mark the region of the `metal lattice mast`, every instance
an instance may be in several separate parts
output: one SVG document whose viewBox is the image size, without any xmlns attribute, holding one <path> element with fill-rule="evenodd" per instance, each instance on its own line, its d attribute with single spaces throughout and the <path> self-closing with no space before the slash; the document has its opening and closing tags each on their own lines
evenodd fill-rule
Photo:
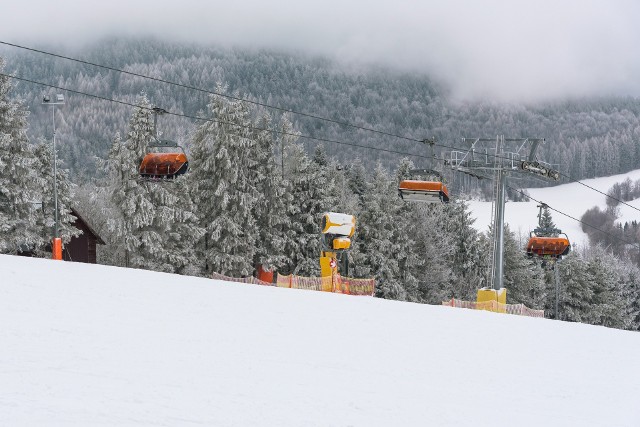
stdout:
<svg viewBox="0 0 640 427">
<path fill-rule="evenodd" d="M 481 179 L 490 179 L 487 175 L 492 173 L 496 188 L 492 234 L 492 256 L 491 281 L 495 290 L 503 288 L 504 270 L 504 220 L 507 179 L 510 174 L 517 173 L 532 175 L 544 178 L 558 180 L 560 175 L 547 164 L 535 160 L 535 153 L 539 145 L 545 139 L 537 138 L 526 138 L 506 139 L 501 135 L 494 139 L 476 138 L 463 138 L 463 142 L 470 142 L 472 146 L 466 151 L 452 151 L 450 157 L 447 162 L 453 169 Z M 504 151 L 507 144 L 515 147 L 514 151 Z M 494 148 L 482 147 L 488 143 L 495 143 Z M 525 156 L 525 146 L 529 146 L 529 149 Z"/>
</svg>

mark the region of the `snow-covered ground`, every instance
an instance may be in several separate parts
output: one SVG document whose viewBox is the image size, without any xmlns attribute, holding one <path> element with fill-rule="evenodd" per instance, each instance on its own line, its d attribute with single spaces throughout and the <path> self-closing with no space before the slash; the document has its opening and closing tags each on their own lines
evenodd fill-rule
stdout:
<svg viewBox="0 0 640 427">
<path fill-rule="evenodd" d="M 229 283 L 128 269 L 5 256 L 0 256 L 0 425 L 5 426 L 445 426 L 640 426 L 640 333 L 549 320 L 315 292 Z"/>
<path fill-rule="evenodd" d="M 526 190 L 532 197 L 547 204 L 551 207 L 579 220 L 587 210 L 597 206 L 604 210 L 606 206 L 606 197 L 578 183 L 571 183 L 553 187 L 541 188 L 531 188 Z M 510 225 L 511 230 L 522 235 L 528 235 L 537 225 L 537 202 L 507 202 L 505 209 L 505 222 Z M 588 237 L 582 230 L 582 225 L 578 222 L 557 212 L 551 211 L 556 226 L 566 233 L 572 243 L 582 246 L 588 243 Z M 622 183 L 627 177 L 634 181 L 640 179 L 640 170 L 635 170 L 624 174 L 580 181 L 606 194 L 615 183 Z M 481 231 L 487 231 L 493 215 L 491 202 L 469 201 L 472 216 L 476 218 L 475 227 Z M 628 206 L 620 204 L 619 208 L 620 218 L 617 220 L 622 222 L 635 220 L 640 221 L 640 212 Z M 640 199 L 627 203 L 640 209 Z"/>
</svg>

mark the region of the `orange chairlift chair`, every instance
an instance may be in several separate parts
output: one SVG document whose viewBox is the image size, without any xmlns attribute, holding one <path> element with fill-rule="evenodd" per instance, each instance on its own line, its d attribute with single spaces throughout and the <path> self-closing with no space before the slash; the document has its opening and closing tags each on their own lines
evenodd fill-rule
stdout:
<svg viewBox="0 0 640 427">
<path fill-rule="evenodd" d="M 400 182 L 398 190 L 400 197 L 406 201 L 414 201 L 430 203 L 444 203 L 449 202 L 449 193 L 447 187 L 442 181 L 442 176 L 438 172 L 426 169 L 420 170 L 412 170 L 411 174 L 420 173 L 427 173 L 440 179 L 429 181 L 417 180 L 404 180 Z"/>
<path fill-rule="evenodd" d="M 183 149 L 176 142 L 168 140 L 161 140 L 156 137 L 156 128 L 157 116 L 166 113 L 166 111 L 158 107 L 153 108 L 154 118 L 154 131 L 153 140 L 148 146 L 148 152 L 144 157 L 140 165 L 139 172 L 140 177 L 152 179 L 171 179 L 185 173 L 188 168 L 188 159 Z M 163 152 L 162 149 L 168 149 Z"/>
<path fill-rule="evenodd" d="M 539 219 L 539 226 L 530 233 L 530 237 L 526 249 L 527 255 L 532 256 L 538 256 L 542 258 L 549 258 L 558 260 L 569 253 L 571 248 L 570 242 L 566 234 L 555 228 L 548 228 L 542 227 L 542 209 L 547 206 L 544 203 L 538 206 L 540 208 Z"/>
<path fill-rule="evenodd" d="M 537 235 L 535 231 L 531 233 L 527 246 L 527 254 L 532 256 L 534 255 L 542 257 L 548 257 L 560 259 L 561 257 L 566 255 L 570 252 L 571 246 L 568 238 L 565 233 L 560 233 L 555 236 Z"/>
<path fill-rule="evenodd" d="M 444 181 L 442 174 L 432 169 L 415 169 L 408 172 L 413 177 L 427 177 L 427 180 L 407 179 L 400 182 L 398 189 L 399 196 L 406 201 L 413 201 L 429 203 L 445 203 L 449 201 L 449 193 Z M 433 147 L 435 143 L 435 137 L 428 139 L 424 139 L 422 142 L 430 147 L 430 158 L 432 163 L 434 157 Z"/>
</svg>

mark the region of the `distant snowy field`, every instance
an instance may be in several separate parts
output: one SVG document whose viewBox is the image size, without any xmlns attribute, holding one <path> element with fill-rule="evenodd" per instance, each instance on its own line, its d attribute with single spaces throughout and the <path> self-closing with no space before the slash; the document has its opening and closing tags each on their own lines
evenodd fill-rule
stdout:
<svg viewBox="0 0 640 427">
<path fill-rule="evenodd" d="M 553 187 L 543 188 L 531 188 L 526 191 L 534 198 L 547 204 L 551 207 L 563 212 L 579 220 L 587 210 L 597 206 L 605 210 L 607 197 L 577 183 L 571 183 Z M 536 202 L 507 202 L 505 209 L 505 221 L 512 231 L 527 236 L 537 225 L 537 215 L 538 211 Z M 581 247 L 588 243 L 588 237 L 582 230 L 582 224 L 556 212 L 551 211 L 556 226 L 566 233 L 572 243 L 578 243 Z M 493 215 L 491 202 L 485 202 L 472 201 L 469 203 L 473 218 L 477 218 L 474 227 L 483 232 L 487 231 Z M 627 177 L 634 181 L 640 179 L 640 170 L 635 170 L 625 174 L 584 180 L 582 182 L 605 193 L 616 183 L 623 182 Z M 640 221 L 640 212 L 628 206 L 620 204 L 619 209 L 620 216 L 617 222 L 622 222 L 635 220 Z M 627 203 L 640 209 L 640 198 Z"/>
<path fill-rule="evenodd" d="M 585 325 L 475 311 L 334 294 L 246 285 L 127 269 L 6 256 L 0 255 L 0 426 L 260 426 L 634 426 L 640 425 L 640 334 Z"/>
</svg>

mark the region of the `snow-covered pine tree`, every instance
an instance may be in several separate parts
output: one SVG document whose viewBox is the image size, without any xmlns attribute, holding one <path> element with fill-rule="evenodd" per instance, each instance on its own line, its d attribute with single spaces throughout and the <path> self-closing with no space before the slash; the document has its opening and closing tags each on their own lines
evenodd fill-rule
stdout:
<svg viewBox="0 0 640 427">
<path fill-rule="evenodd" d="M 129 262 L 128 253 L 124 239 L 123 196 L 121 191 L 129 172 L 128 166 L 121 162 L 125 156 L 123 152 L 126 148 L 123 143 L 119 132 L 117 132 L 112 142 L 106 159 L 95 157 L 96 166 L 104 176 L 102 180 L 97 182 L 92 192 L 88 194 L 84 186 L 80 187 L 81 198 L 84 197 L 84 202 L 99 212 L 93 212 L 100 220 L 99 222 L 103 231 L 101 235 L 105 240 L 106 245 L 98 252 L 97 257 L 107 264 L 112 265 L 127 267 Z"/>
<path fill-rule="evenodd" d="M 357 216 L 359 209 L 359 197 L 353 193 L 351 189 L 348 175 L 351 165 L 344 165 L 332 158 L 328 168 L 329 180 L 333 183 L 333 187 L 335 191 L 335 205 L 332 209 L 335 211 Z"/>
<path fill-rule="evenodd" d="M 555 223 L 553 221 L 552 216 L 550 210 L 547 205 L 543 205 L 542 210 L 542 212 L 540 220 L 540 227 L 547 229 L 555 229 L 556 227 Z"/>
<path fill-rule="evenodd" d="M 213 272 L 234 276 L 248 276 L 253 274 L 256 243 L 259 237 L 253 213 L 253 209 L 258 198 L 255 185 L 251 182 L 252 172 L 255 168 L 256 160 L 254 153 L 255 141 L 252 134 L 249 108 L 244 101 L 231 101 L 226 98 L 213 95 L 208 106 L 212 119 L 201 124 L 194 136 L 192 143 L 191 165 L 192 171 L 189 177 L 197 215 L 205 232 L 199 246 L 200 257 L 205 264 L 206 274 Z M 226 88 L 219 84 L 216 89 L 217 92 L 225 92 Z"/>
<path fill-rule="evenodd" d="M 414 251 L 413 256 L 417 258 L 412 267 L 413 275 L 417 278 L 419 295 L 418 302 L 433 304 L 439 304 L 455 295 L 454 291 L 455 277 L 452 272 L 452 264 L 454 249 L 452 234 L 447 225 L 449 220 L 450 207 L 446 205 L 417 205 L 415 211 L 413 219 L 403 227 L 411 231 L 401 240 L 415 241 L 413 248 L 408 248 Z"/>
<path fill-rule="evenodd" d="M 111 146 L 108 159 L 104 165 L 107 175 L 107 184 L 104 188 L 109 201 L 106 226 L 110 233 L 109 238 L 109 245 L 121 246 L 124 253 L 124 266 L 143 267 L 144 263 L 137 252 L 142 244 L 139 230 L 150 226 L 153 220 L 154 212 L 154 207 L 149 201 L 145 190 L 137 179 L 138 169 L 138 157 L 128 144 L 123 141 L 118 133 Z"/>
<path fill-rule="evenodd" d="M 629 320 L 626 329 L 637 330 L 640 328 L 640 271 L 636 265 L 628 261 L 620 261 L 619 259 L 617 268 L 620 273 L 621 282 L 622 296 L 626 309 L 626 313 L 625 317 Z"/>
<path fill-rule="evenodd" d="M 283 115 L 279 128 L 281 132 L 276 139 L 271 128 L 271 118 L 268 113 L 264 113 L 257 122 L 254 138 L 256 143 L 254 150 L 256 162 L 253 172 L 252 181 L 256 188 L 256 200 L 253 211 L 259 236 L 256 242 L 256 249 L 253 262 L 256 266 L 260 265 L 267 271 L 280 270 L 287 264 L 287 258 L 284 252 L 286 237 L 291 224 L 286 211 L 287 207 L 291 202 L 291 195 L 287 187 L 287 182 L 283 177 L 282 165 L 278 164 L 275 155 L 276 148 L 281 150 L 292 143 L 292 138 L 295 134 L 287 117 Z"/>
<path fill-rule="evenodd" d="M 515 234 L 511 232 L 508 226 L 505 226 L 504 241 L 504 286 L 507 290 L 507 302 L 515 304 L 521 303 L 531 308 L 539 309 L 543 309 L 546 296 L 546 291 L 545 274 L 538 261 L 526 256 L 523 242 L 518 240 Z"/>
<path fill-rule="evenodd" d="M 559 277 L 559 314 L 557 318 L 561 320 L 586 323 L 590 323 L 591 317 L 590 312 L 592 308 L 594 293 L 590 285 L 594 279 L 591 273 L 587 268 L 587 264 L 583 258 L 574 251 L 560 261 L 557 266 Z M 552 275 L 550 282 L 545 313 L 555 313 L 555 282 Z"/>
<path fill-rule="evenodd" d="M 366 192 L 367 186 L 367 173 L 365 168 L 360 158 L 356 158 L 351 165 L 351 166 L 347 171 L 347 176 L 349 188 L 351 192 L 360 198 Z"/>
<path fill-rule="evenodd" d="M 323 149 L 318 147 L 312 160 L 307 157 L 302 146 L 298 144 L 291 144 L 289 148 L 285 153 L 285 175 L 288 182 L 292 198 L 288 213 L 291 222 L 286 241 L 285 252 L 289 260 L 288 269 L 298 275 L 319 276 L 319 258 L 322 247 L 320 231 L 321 216 L 325 212 L 334 210 L 336 205 L 336 190 L 329 171 L 330 165 Z"/>
<path fill-rule="evenodd" d="M 42 240 L 37 249 L 40 254 L 44 256 L 44 250 L 50 243 L 55 231 L 55 202 L 52 143 L 41 138 L 33 149 L 38 162 L 42 180 L 39 200 L 43 200 L 38 215 L 38 224 L 41 229 L 40 233 Z M 59 225 L 60 236 L 64 244 L 68 243 L 72 237 L 80 235 L 82 231 L 72 226 L 76 218 L 71 212 L 74 184 L 69 181 L 69 171 L 63 168 L 61 159 L 57 157 L 57 182 Z"/>
<path fill-rule="evenodd" d="M 129 120 L 127 134 L 126 143 L 128 148 L 132 153 L 135 159 L 136 173 L 146 153 L 149 143 L 153 140 L 155 131 L 154 126 L 154 118 L 152 110 L 152 105 L 145 92 L 142 92 L 138 97 L 137 102 L 137 106 Z"/>
<path fill-rule="evenodd" d="M 279 157 L 278 161 L 280 168 L 281 178 L 285 180 L 287 179 L 286 175 L 285 160 L 287 156 L 287 151 L 292 145 L 298 141 L 300 135 L 299 131 L 295 130 L 294 126 L 290 119 L 289 115 L 285 113 L 280 118 L 276 135 L 276 143 L 275 143 Z"/>
<path fill-rule="evenodd" d="M 483 256 L 479 233 L 473 226 L 474 220 L 466 202 L 459 200 L 450 202 L 445 210 L 448 219 L 446 228 L 451 236 L 451 244 L 453 249 L 451 267 L 455 282 L 451 297 L 467 300 L 474 300 L 478 289 L 486 285 L 486 256 Z"/>
<path fill-rule="evenodd" d="M 376 296 L 389 299 L 403 300 L 408 297 L 402 283 L 400 268 L 397 259 L 398 246 L 395 240 L 397 236 L 398 223 L 395 217 L 397 206 L 397 184 L 389 178 L 389 174 L 379 163 L 374 172 L 373 178 L 363 198 L 363 205 L 358 224 L 357 250 L 355 264 L 355 273 L 357 277 L 376 277 Z"/>
<path fill-rule="evenodd" d="M 346 254 L 349 259 L 349 270 L 348 275 L 352 277 L 357 273 L 356 265 L 363 260 L 359 253 L 359 224 L 362 213 L 363 205 L 363 197 L 367 190 L 367 172 L 361 160 L 357 158 L 347 166 L 340 165 L 338 170 L 334 179 L 339 190 L 339 199 L 338 204 L 343 212 L 356 216 L 356 233 L 352 239 L 351 249 Z"/>
<path fill-rule="evenodd" d="M 197 243 L 204 234 L 204 229 L 199 226 L 199 222 L 195 212 L 195 208 L 188 190 L 188 179 L 184 174 L 169 181 L 146 181 L 141 184 L 146 190 L 148 199 L 154 207 L 154 214 L 152 222 L 144 233 L 140 253 L 149 269 L 160 271 L 190 275 L 202 275 L 202 263 L 198 260 L 196 251 Z"/>
<path fill-rule="evenodd" d="M 472 222 L 468 218 L 469 213 L 464 203 L 457 201 L 444 204 L 420 205 L 420 210 L 424 212 L 420 221 L 421 227 L 417 232 L 421 265 L 416 275 L 420 278 L 423 301 L 432 304 L 438 304 L 453 297 L 459 299 L 472 300 L 476 298 L 477 289 L 482 286 L 485 271 L 478 234 L 471 226 Z"/>
<path fill-rule="evenodd" d="M 12 87 L 9 77 L 0 76 L 0 253 L 6 253 L 15 254 L 21 252 L 30 252 L 35 250 L 42 240 L 38 226 L 39 192 L 42 182 L 39 165 L 33 148 L 29 143 L 27 135 L 27 117 L 28 113 L 22 101 L 12 100 L 8 97 Z M 4 71 L 4 60 L 0 57 L 0 71 Z"/>
<path fill-rule="evenodd" d="M 397 250 L 395 256 L 399 271 L 401 284 L 405 291 L 407 299 L 411 301 L 424 302 L 430 300 L 432 295 L 429 291 L 435 289 L 434 282 L 438 282 L 440 278 L 436 271 L 426 275 L 425 269 L 431 267 L 429 262 L 433 257 L 441 258 L 431 251 L 433 241 L 427 235 L 430 231 L 425 229 L 427 213 L 425 209 L 420 209 L 418 204 L 411 202 L 404 202 L 396 193 L 391 200 L 397 225 L 393 239 L 397 245 Z M 400 162 L 396 171 L 396 181 L 388 183 L 392 192 L 400 181 L 409 177 L 409 171 L 415 168 L 410 159 L 404 158 Z"/>
<path fill-rule="evenodd" d="M 109 214 L 111 215 L 107 222 L 107 227 L 110 232 L 110 245 L 121 245 L 124 252 L 124 265 L 140 268 L 153 268 L 150 261 L 148 248 L 161 240 L 156 234 L 149 232 L 155 215 L 155 208 L 149 199 L 147 190 L 142 182 L 138 178 L 138 169 L 147 146 L 153 136 L 153 127 L 151 105 L 146 96 L 142 93 L 138 100 L 138 105 L 130 118 L 126 141 L 123 141 L 118 133 L 113 142 L 107 161 L 104 165 L 108 179 L 106 189 L 110 203 Z"/>
<path fill-rule="evenodd" d="M 134 111 L 130 119 L 127 140 L 123 142 L 118 135 L 114 141 L 105 167 L 109 177 L 108 190 L 111 216 L 106 223 L 112 235 L 112 244 L 121 245 L 125 252 L 125 265 L 159 271 L 194 275 L 200 272 L 199 263 L 195 251 L 196 243 L 204 231 L 199 227 L 194 207 L 190 197 L 185 176 L 181 176 L 169 181 L 144 180 L 138 177 L 138 167 L 154 134 L 152 106 L 144 92 L 138 100 L 138 106 Z"/>
<path fill-rule="evenodd" d="M 313 227 L 319 219 L 313 218 L 313 214 L 309 212 L 305 203 L 310 196 L 311 187 L 313 184 L 311 176 L 311 163 L 301 144 L 293 143 L 285 150 L 285 165 L 284 174 L 291 196 L 291 202 L 287 207 L 287 215 L 289 219 L 289 226 L 285 231 L 284 252 L 287 263 L 282 272 L 286 274 L 297 273 L 301 272 L 300 265 L 304 270 L 313 268 L 313 258 L 320 255 L 311 253 L 314 248 L 320 251 L 319 240 L 319 224 L 316 231 Z M 311 228 L 311 233 L 306 231 Z"/>
<path fill-rule="evenodd" d="M 623 296 L 625 292 L 617 264 L 617 260 L 613 254 L 607 252 L 599 246 L 592 247 L 587 262 L 587 270 L 593 278 L 590 288 L 593 292 L 593 297 L 591 306 L 589 311 L 587 323 L 600 325 L 615 328 L 625 329 L 629 327 L 632 322 L 630 311 Z"/>
<path fill-rule="evenodd" d="M 107 224 L 113 238 L 124 246 L 125 252 L 125 265 L 139 268 L 156 269 L 162 270 L 161 266 L 154 264 L 152 254 L 155 248 L 162 245 L 162 237 L 152 226 L 156 214 L 154 205 L 149 198 L 148 190 L 144 182 L 138 179 L 138 169 L 147 147 L 153 136 L 153 122 L 150 102 L 144 93 L 138 99 L 138 104 L 129 121 L 127 139 L 123 142 L 118 134 L 115 139 L 112 146 L 107 164 L 107 172 L 111 178 L 109 184 L 112 207 L 116 212 L 114 216 L 110 218 Z"/>
</svg>

